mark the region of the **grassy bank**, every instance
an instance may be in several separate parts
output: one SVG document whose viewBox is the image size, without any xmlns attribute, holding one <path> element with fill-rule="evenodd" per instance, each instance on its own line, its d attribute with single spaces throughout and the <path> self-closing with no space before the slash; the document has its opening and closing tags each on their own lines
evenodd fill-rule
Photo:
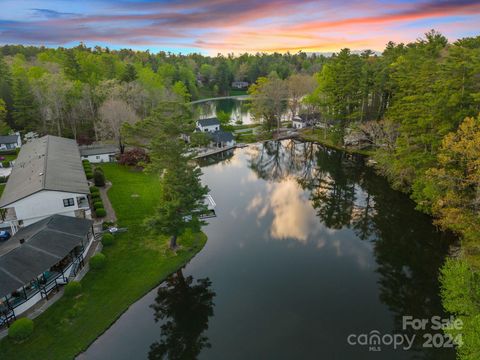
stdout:
<svg viewBox="0 0 480 360">
<path fill-rule="evenodd" d="M 120 226 L 128 228 L 128 232 L 116 236 L 114 245 L 103 249 L 107 259 L 107 267 L 96 272 L 90 271 L 82 281 L 83 293 L 78 299 L 70 299 L 63 297 L 43 314 L 35 319 L 35 331 L 31 338 L 22 344 L 16 344 L 7 338 L 0 341 L 0 359 L 70 359 L 83 350 L 104 331 L 133 303 L 173 272 L 185 264 L 204 246 L 206 239 L 205 234 L 188 234 L 179 240 L 181 249 L 175 253 L 168 249 L 166 238 L 147 234 L 141 226 L 144 218 L 152 213 L 156 205 L 160 189 L 158 180 L 154 177 L 113 164 L 103 166 L 107 178 L 114 184 L 108 193 L 117 215 Z"/>
</svg>

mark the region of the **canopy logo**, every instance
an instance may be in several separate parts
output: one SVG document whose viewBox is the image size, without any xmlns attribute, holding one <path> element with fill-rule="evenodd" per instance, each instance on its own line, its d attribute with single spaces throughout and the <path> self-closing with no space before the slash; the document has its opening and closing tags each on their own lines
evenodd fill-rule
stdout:
<svg viewBox="0 0 480 360">
<path fill-rule="evenodd" d="M 402 348 L 404 350 L 409 350 L 412 346 L 415 339 L 415 335 L 401 334 L 382 334 L 377 330 L 373 330 L 368 333 L 360 334 L 350 334 L 347 338 L 348 344 L 354 346 L 358 345 L 363 346 L 368 346 L 369 351 L 381 351 L 381 346 L 393 346 L 394 349 Z"/>
<path fill-rule="evenodd" d="M 411 350 L 418 336 L 418 345 L 425 348 L 449 348 L 462 345 L 462 334 L 458 332 L 463 328 L 463 323 L 459 320 L 452 317 L 448 319 L 443 319 L 439 316 L 435 316 L 430 319 L 416 319 L 411 316 L 404 316 L 402 322 L 402 329 L 406 333 L 383 334 L 377 330 L 372 330 L 368 333 L 354 334 L 347 335 L 347 343 L 352 346 L 363 346 L 368 347 L 369 351 L 381 351 L 383 346 L 393 347 L 394 350 L 401 349 L 408 351 Z M 446 329 L 455 330 L 458 334 L 454 338 L 448 333 L 441 332 Z M 405 331 L 409 330 L 410 334 Z"/>
</svg>

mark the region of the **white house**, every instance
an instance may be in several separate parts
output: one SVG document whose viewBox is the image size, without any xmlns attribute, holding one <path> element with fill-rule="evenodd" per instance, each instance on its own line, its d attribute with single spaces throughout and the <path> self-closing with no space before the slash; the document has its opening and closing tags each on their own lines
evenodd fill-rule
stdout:
<svg viewBox="0 0 480 360">
<path fill-rule="evenodd" d="M 116 157 L 119 152 L 118 147 L 113 145 L 108 145 L 96 144 L 98 145 L 93 145 L 79 146 L 80 153 L 82 160 L 88 160 L 92 163 L 116 162 Z"/>
<path fill-rule="evenodd" d="M 4 136 L 0 136 L 0 150 L 10 150 L 14 149 L 19 148 L 22 146 L 22 142 L 21 138 L 20 133 L 17 132 L 16 134 Z"/>
<path fill-rule="evenodd" d="M 249 86 L 249 82 L 243 81 L 235 81 L 231 83 L 231 86 L 232 88 L 241 89 L 247 88 Z"/>
<path fill-rule="evenodd" d="M 197 130 L 203 132 L 214 132 L 220 130 L 220 123 L 218 119 L 214 117 L 213 118 L 209 118 L 197 120 Z"/>
<path fill-rule="evenodd" d="M 296 129 L 301 129 L 306 127 L 307 125 L 307 121 L 299 116 L 295 116 L 292 121 L 292 127 Z"/>
<path fill-rule="evenodd" d="M 235 141 L 234 136 L 231 132 L 227 132 L 220 130 L 209 134 L 211 139 L 211 146 L 218 147 L 218 148 L 229 147 L 235 145 Z"/>
<path fill-rule="evenodd" d="M 41 138 L 31 140 L 22 147 L 0 200 L 0 227 L 10 226 L 13 233 L 20 227 L 29 225 L 52 215 L 57 214 L 82 218 L 91 218 L 91 213 L 88 200 L 89 188 L 82 164 L 78 147 L 74 140 L 48 135 Z"/>
<path fill-rule="evenodd" d="M 84 259 L 94 240 L 93 220 L 82 219 L 59 215 L 54 215 L 20 229 L 16 234 L 6 241 L 0 243 L 0 326 L 9 325 L 19 315 L 23 313 L 42 299 L 48 299 L 51 292 L 75 277 L 84 264 Z"/>
</svg>

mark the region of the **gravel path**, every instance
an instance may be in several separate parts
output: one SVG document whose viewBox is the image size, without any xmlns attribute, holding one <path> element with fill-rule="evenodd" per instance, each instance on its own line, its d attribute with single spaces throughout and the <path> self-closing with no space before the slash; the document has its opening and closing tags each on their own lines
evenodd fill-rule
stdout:
<svg viewBox="0 0 480 360">
<path fill-rule="evenodd" d="M 103 187 L 99 187 L 100 195 L 102 199 L 107 215 L 106 216 L 103 220 L 107 222 L 116 222 L 117 218 L 114 210 L 108 197 L 107 193 L 110 188 L 111 188 L 112 184 L 111 182 L 106 182 L 106 185 Z"/>
</svg>

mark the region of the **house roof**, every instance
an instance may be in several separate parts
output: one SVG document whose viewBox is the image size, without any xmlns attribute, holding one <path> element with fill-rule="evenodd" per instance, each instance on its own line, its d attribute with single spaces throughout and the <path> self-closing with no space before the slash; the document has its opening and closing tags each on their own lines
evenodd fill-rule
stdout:
<svg viewBox="0 0 480 360">
<path fill-rule="evenodd" d="M 28 283 L 60 261 L 86 238 L 93 224 L 92 220 L 78 218 L 60 215 L 54 215 L 21 229 L 5 243 L 0 243 L 0 298 Z"/>
<path fill-rule="evenodd" d="M 85 194 L 89 194 L 89 189 L 88 184 L 80 157 L 79 151 L 75 140 L 48 135 L 41 138 L 35 139 L 22 146 L 6 185 L 5 189 L 0 200 L 0 207 L 3 207 L 33 194 L 42 190 L 49 190 Z"/>
<path fill-rule="evenodd" d="M 106 154 L 115 154 L 119 152 L 118 147 L 114 145 L 102 144 L 98 144 L 96 145 L 79 146 L 80 155 L 83 156 L 95 155 Z"/>
<path fill-rule="evenodd" d="M 209 118 L 197 120 L 197 123 L 201 126 L 203 127 L 208 126 L 220 125 L 220 124 L 219 120 L 215 117 L 211 117 L 213 118 Z"/>
<path fill-rule="evenodd" d="M 294 122 L 299 122 L 303 123 L 307 122 L 307 120 L 297 115 L 297 117 L 296 115 L 293 119 Z"/>
<path fill-rule="evenodd" d="M 9 135 L 5 136 L 0 136 L 0 144 L 8 144 L 17 143 L 19 135 Z"/>
<path fill-rule="evenodd" d="M 228 142 L 234 140 L 234 136 L 231 132 L 219 131 L 215 131 L 217 132 L 210 133 L 210 134 L 212 141 L 217 142 Z"/>
</svg>

